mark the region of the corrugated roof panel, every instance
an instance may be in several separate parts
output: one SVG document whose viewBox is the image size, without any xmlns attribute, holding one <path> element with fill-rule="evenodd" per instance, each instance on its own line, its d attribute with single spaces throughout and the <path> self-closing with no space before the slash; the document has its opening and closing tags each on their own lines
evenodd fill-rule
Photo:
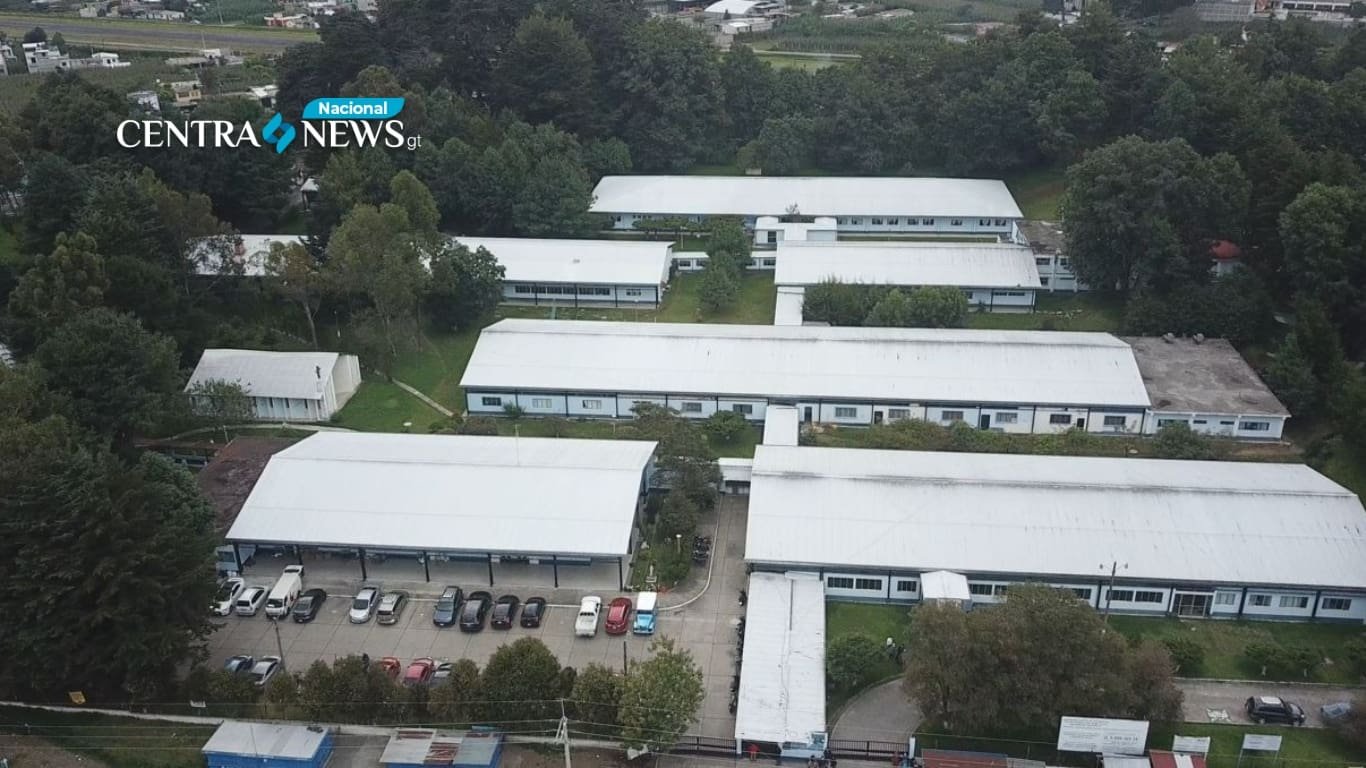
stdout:
<svg viewBox="0 0 1366 768">
<path fill-rule="evenodd" d="M 825 691 L 825 603 L 823 582 L 816 574 L 781 574 L 757 572 L 749 577 L 740 687 L 737 702 L 735 736 L 737 740 L 808 743 L 813 733 L 826 732 Z"/>
<path fill-rule="evenodd" d="M 504 281 L 644 285 L 658 285 L 667 281 L 672 255 L 672 243 L 656 241 L 593 240 L 473 237 L 456 235 L 452 239 L 473 250 L 482 247 L 489 251 L 505 269 Z"/>
<path fill-rule="evenodd" d="M 219 380 L 240 384 L 247 393 L 256 397 L 270 397 L 315 400 L 322 399 L 326 382 L 330 380 L 339 355 L 334 352 L 286 352 L 228 349 L 206 349 L 186 386 L 186 391 L 203 382 Z"/>
<path fill-rule="evenodd" d="M 904 286 L 947 286 L 969 288 L 1036 289 L 1041 287 L 1033 252 L 1029 247 L 1002 243 L 854 243 L 807 243 L 781 244 L 778 250 L 775 281 L 780 286 L 806 286 L 832 279 L 847 283 Z"/>
</svg>

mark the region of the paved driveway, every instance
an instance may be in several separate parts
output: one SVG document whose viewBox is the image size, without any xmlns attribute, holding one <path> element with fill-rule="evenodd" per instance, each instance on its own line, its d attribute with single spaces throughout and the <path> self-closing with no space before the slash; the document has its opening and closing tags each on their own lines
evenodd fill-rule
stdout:
<svg viewBox="0 0 1366 768">
<path fill-rule="evenodd" d="M 1183 715 L 1186 722 L 1224 722 L 1226 713 L 1228 722 L 1250 724 L 1244 709 L 1244 703 L 1250 696 L 1267 695 L 1280 696 L 1302 707 L 1307 714 L 1307 727 L 1326 727 L 1318 709 L 1325 704 L 1351 700 L 1363 690 L 1344 687 L 1253 682 L 1231 682 L 1183 679 L 1176 682 L 1184 694 Z"/>
<path fill-rule="evenodd" d="M 397 625 L 381 626 L 372 621 L 358 626 L 347 622 L 350 593 L 332 593 L 313 623 L 271 622 L 264 617 L 215 619 L 220 628 L 210 639 L 210 663 L 219 663 L 231 655 L 282 655 L 289 670 L 301 672 L 315 661 L 368 653 L 372 659 L 395 655 L 404 662 L 425 656 L 448 660 L 468 658 L 482 666 L 499 646 L 527 635 L 541 639 L 563 664 L 577 668 L 596 662 L 620 669 L 625 659 L 647 659 L 651 639 L 629 635 L 610 637 L 600 630 L 595 638 L 575 638 L 573 630 L 574 608 L 552 605 L 539 629 L 484 630 L 476 634 L 435 627 L 431 621 L 434 599 L 414 598 Z M 706 697 L 695 733 L 718 737 L 733 737 L 734 717 L 729 713 L 730 683 L 735 671 L 737 640 L 734 628 L 741 610 L 736 598 L 745 578 L 743 558 L 747 506 L 745 497 L 724 497 L 716 512 L 704 519 L 700 527 L 715 539 L 711 569 L 699 568 L 674 592 L 660 596 L 662 610 L 657 626 L 658 636 L 671 638 L 691 652 L 705 675 Z M 595 591 L 606 602 L 620 593 Z M 522 599 L 533 595 L 531 590 L 517 590 Z M 466 588 L 488 589 L 473 583 Z"/>
</svg>

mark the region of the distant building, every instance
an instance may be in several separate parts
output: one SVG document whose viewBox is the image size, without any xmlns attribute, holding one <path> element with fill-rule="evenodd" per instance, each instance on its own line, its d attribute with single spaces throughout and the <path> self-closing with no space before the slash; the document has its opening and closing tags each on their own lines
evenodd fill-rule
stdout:
<svg viewBox="0 0 1366 768">
<path fill-rule="evenodd" d="M 197 386 L 206 382 L 221 381 L 239 384 L 251 399 L 254 418 L 264 421 L 322 422 L 329 419 L 343 407 L 361 384 L 361 376 L 357 356 L 328 352 L 284 352 L 226 349 L 205 349 L 186 387 L 193 405 L 200 396 L 192 394 Z"/>
<path fill-rule="evenodd" d="M 312 29 L 316 28 L 316 22 L 304 14 L 299 14 L 287 15 L 277 12 L 264 18 L 267 27 L 295 29 Z"/>
<path fill-rule="evenodd" d="M 147 90 L 132 91 L 126 95 L 128 100 L 134 105 L 149 112 L 161 112 L 160 98 L 155 91 Z"/>
<path fill-rule="evenodd" d="M 1065 254 L 1065 241 L 1062 227 L 1058 222 L 1039 220 L 1021 221 L 1020 233 L 1033 251 L 1042 290 L 1048 292 L 1073 292 L 1088 290 L 1086 286 L 1077 279 L 1071 268 L 1070 260 Z"/>
<path fill-rule="evenodd" d="M 410 728 L 397 730 L 391 737 L 379 761 L 384 768 L 423 768 L 429 766 L 449 766 L 453 768 L 494 768 L 501 762 L 502 734 L 491 732 L 436 731 L 431 729 Z"/>
<path fill-rule="evenodd" d="M 198 105 L 203 98 L 202 83 L 196 79 L 189 81 L 174 81 L 169 84 L 174 100 L 175 105 L 180 108 L 192 108 Z"/>
<path fill-rule="evenodd" d="M 673 243 L 661 241 L 593 240 L 515 238 L 492 238 L 456 236 L 454 240 L 473 250 L 485 248 L 505 270 L 502 286 L 504 303 L 573 306 L 587 305 L 610 306 L 651 306 L 662 301 L 669 278 Z"/>
<path fill-rule="evenodd" d="M 331 732 L 321 726 L 311 726 L 245 722 L 228 720 L 223 722 L 202 749 L 208 768 L 241 768 L 248 765 L 260 768 L 323 768 L 331 756 L 333 749 L 333 737 Z"/>
<path fill-rule="evenodd" d="M 156 9 L 147 11 L 145 18 L 150 20 L 169 21 L 177 21 L 175 22 L 185 21 L 186 17 L 185 12 L 162 9 Z"/>
<path fill-rule="evenodd" d="M 69 68 L 69 57 L 58 49 L 48 47 L 46 42 L 22 43 L 23 54 L 28 72 L 34 74 L 46 73 Z"/>
<path fill-rule="evenodd" d="M 1182 423 L 1199 433 L 1230 438 L 1272 440 L 1281 438 L 1290 413 L 1231 344 L 1223 339 L 1168 337 L 1127 337 L 1123 339 L 1130 346 L 1151 401 L 1150 417 L 1146 431 L 1153 432 L 1171 424 Z"/>
</svg>

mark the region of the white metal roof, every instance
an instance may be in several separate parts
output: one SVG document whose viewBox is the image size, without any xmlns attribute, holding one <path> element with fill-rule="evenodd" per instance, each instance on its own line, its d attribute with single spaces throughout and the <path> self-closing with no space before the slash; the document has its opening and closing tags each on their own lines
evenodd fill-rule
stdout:
<svg viewBox="0 0 1366 768">
<path fill-rule="evenodd" d="M 777 287 L 775 304 L 774 325 L 785 326 L 799 326 L 803 324 L 804 317 L 803 313 L 805 288 L 800 286 L 781 286 Z"/>
<path fill-rule="evenodd" d="M 672 255 L 672 243 L 660 241 L 593 240 L 471 237 L 457 235 L 451 238 L 472 250 L 483 247 L 496 257 L 505 270 L 504 281 L 646 285 L 659 285 L 667 281 Z"/>
<path fill-rule="evenodd" d="M 1355 495 L 1305 465 L 1287 464 L 776 447 L 757 447 L 749 508 L 746 558 L 751 561 L 1079 577 L 1096 580 L 1115 560 L 1123 565 L 1120 578 L 1366 589 L 1366 513 Z"/>
<path fill-rule="evenodd" d="M 320 432 L 272 456 L 226 537 L 230 540 L 396 549 L 558 554 L 626 555 L 642 476 L 656 445 L 646 441 Z"/>
<path fill-rule="evenodd" d="M 750 576 L 747 598 L 743 656 L 736 714 L 735 739 L 749 741 L 810 743 L 812 734 L 826 732 L 825 690 L 825 607 L 823 582 L 816 574 L 756 572 Z"/>
<path fill-rule="evenodd" d="M 757 0 L 719 0 L 705 8 L 705 13 L 719 15 L 729 14 L 733 16 L 744 16 L 760 4 Z"/>
<path fill-rule="evenodd" d="M 785 216 L 794 205 L 803 216 L 874 216 L 1022 218 L 1021 211 L 1002 180 L 915 177 L 814 177 L 682 176 L 606 176 L 595 186 L 593 212 L 616 213 L 696 215 Z"/>
<path fill-rule="evenodd" d="M 265 758 L 283 758 L 297 760 L 305 760 L 314 757 L 326 736 L 325 729 L 315 727 L 225 720 L 203 746 L 201 752 Z"/>
<path fill-rule="evenodd" d="M 884 284 L 902 286 L 949 286 L 969 288 L 1038 289 L 1041 283 L 1030 247 L 1004 243 L 942 243 L 928 242 L 882 243 L 840 242 L 835 243 L 783 242 L 778 247 L 775 281 L 778 285 L 813 285 L 832 278 L 848 283 Z"/>
<path fill-rule="evenodd" d="M 253 396 L 320 400 L 339 356 L 336 352 L 285 352 L 227 349 L 205 349 L 186 386 L 186 392 L 199 383 L 212 380 L 221 380 L 240 384 L 247 393 Z"/>
<path fill-rule="evenodd" d="M 506 319 L 483 329 L 460 385 L 467 389 L 511 389 L 629 393 L 682 393 L 876 400 L 1147 407 L 1149 400 L 1130 348 L 1117 338 L 1103 333 L 649 323 Z"/>
<path fill-rule="evenodd" d="M 798 445 L 800 426 L 797 408 L 792 406 L 775 406 L 766 408 L 762 440 L 764 445 L 773 445 L 794 446 Z"/>
</svg>

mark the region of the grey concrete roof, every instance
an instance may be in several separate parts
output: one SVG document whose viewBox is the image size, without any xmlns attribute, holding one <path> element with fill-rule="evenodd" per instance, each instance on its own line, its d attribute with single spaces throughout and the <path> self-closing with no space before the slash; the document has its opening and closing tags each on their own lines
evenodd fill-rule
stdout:
<svg viewBox="0 0 1366 768">
<path fill-rule="evenodd" d="M 1020 230 L 1036 253 L 1063 253 L 1065 248 L 1065 237 L 1060 223 L 1051 221 L 1039 220 L 1026 220 L 1019 223 Z"/>
<path fill-rule="evenodd" d="M 1159 411 L 1288 416 L 1289 412 L 1231 344 L 1225 339 L 1206 339 L 1200 343 L 1191 338 L 1176 338 L 1170 342 L 1161 337 L 1125 337 L 1125 341 L 1131 346 L 1154 410 Z"/>
</svg>

